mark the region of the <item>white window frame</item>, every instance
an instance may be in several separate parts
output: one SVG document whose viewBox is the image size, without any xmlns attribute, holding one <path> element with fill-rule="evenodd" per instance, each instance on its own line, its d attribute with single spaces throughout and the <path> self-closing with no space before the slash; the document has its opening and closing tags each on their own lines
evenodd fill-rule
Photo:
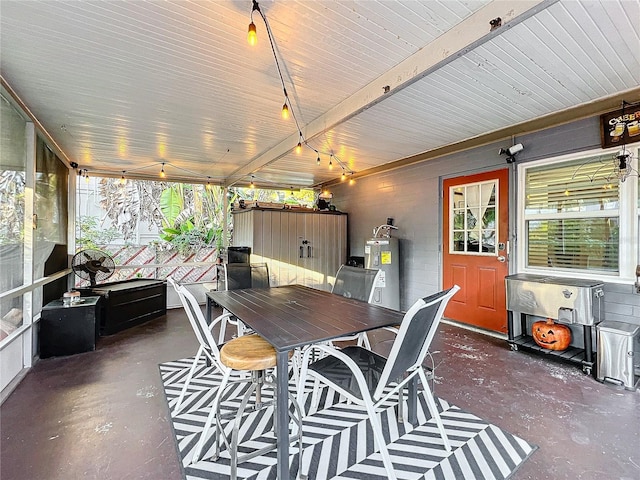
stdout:
<svg viewBox="0 0 640 480">
<path fill-rule="evenodd" d="M 620 184 L 620 200 L 618 215 L 620 228 L 619 235 L 619 272 L 610 274 L 586 270 L 551 268 L 538 268 L 526 266 L 527 252 L 526 220 L 530 220 L 533 216 L 525 217 L 525 211 L 526 173 L 528 168 L 557 164 L 598 155 L 609 155 L 613 156 L 621 147 L 609 149 L 596 149 L 558 156 L 546 159 L 518 164 L 517 169 L 518 180 L 517 201 L 517 229 L 518 233 L 517 252 L 517 272 L 573 278 L 586 278 L 613 283 L 635 283 L 635 268 L 639 263 L 640 249 L 638 238 L 639 223 L 638 192 L 638 180 L 637 175 L 638 169 L 637 156 L 640 149 L 640 143 L 625 146 L 637 157 L 632 163 L 633 175 Z M 584 214 L 585 217 L 609 216 L 613 211 Z"/>
<path fill-rule="evenodd" d="M 449 187 L 449 250 L 448 254 L 465 256 L 466 255 L 479 256 L 496 257 L 499 255 L 498 240 L 500 234 L 499 227 L 499 215 L 500 209 L 499 198 L 500 186 L 499 179 L 486 180 L 478 182 L 473 182 Z M 454 224 L 455 210 L 454 205 L 455 189 L 462 187 L 468 187 L 477 186 L 481 189 L 483 185 L 488 185 L 492 183 L 495 187 L 495 204 L 491 207 L 495 208 L 495 224 L 494 228 L 495 234 L 495 243 L 493 252 L 458 251 L 454 250 Z M 469 232 L 466 228 L 466 204 L 465 205 L 465 226 L 464 233 Z M 480 226 L 480 247 L 482 243 L 482 229 Z M 478 221 L 481 226 L 482 217 Z"/>
</svg>

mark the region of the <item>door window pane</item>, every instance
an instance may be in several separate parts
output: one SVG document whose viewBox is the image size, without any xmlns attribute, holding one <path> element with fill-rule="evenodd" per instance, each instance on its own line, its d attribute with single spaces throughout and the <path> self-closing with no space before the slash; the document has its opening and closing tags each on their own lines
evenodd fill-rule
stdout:
<svg viewBox="0 0 640 480">
<path fill-rule="evenodd" d="M 451 238 L 450 252 L 462 253 L 467 252 L 496 255 L 496 251 L 496 181 L 472 184 L 453 187 L 450 193 L 451 202 L 451 216 L 452 222 L 450 226 Z"/>
</svg>

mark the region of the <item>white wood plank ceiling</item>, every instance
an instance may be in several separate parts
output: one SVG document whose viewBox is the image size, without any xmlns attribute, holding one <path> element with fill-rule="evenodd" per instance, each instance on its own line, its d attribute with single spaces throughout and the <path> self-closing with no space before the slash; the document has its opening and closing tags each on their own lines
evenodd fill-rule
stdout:
<svg viewBox="0 0 640 480">
<path fill-rule="evenodd" d="M 258 2 L 271 27 L 287 91 L 303 137 L 312 148 L 293 153 L 300 135 L 294 119 L 283 120 L 280 115 L 284 95 L 262 18 L 254 11 L 259 43 L 252 48 L 245 39 L 252 6 L 249 0 L 88 1 L 2 0 L 0 6 L 1 71 L 3 82 L 19 96 L 69 159 L 96 175 L 156 176 L 163 161 L 168 178 L 246 185 L 252 177 L 259 186 L 312 187 L 340 177 L 341 165 L 357 175 L 397 161 L 496 132 L 626 93 L 629 101 L 638 100 L 640 72 L 640 8 L 638 0 L 493 2 L 484 0 L 402 1 L 372 0 L 267 0 Z M 490 20 L 500 16 L 503 26 L 490 32 Z M 332 154 L 334 169 L 327 168 Z"/>
</svg>

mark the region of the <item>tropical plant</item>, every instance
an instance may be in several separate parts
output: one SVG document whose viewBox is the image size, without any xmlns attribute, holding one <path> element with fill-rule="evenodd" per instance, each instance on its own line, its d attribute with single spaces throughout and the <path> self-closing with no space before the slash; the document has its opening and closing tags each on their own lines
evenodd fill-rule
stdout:
<svg viewBox="0 0 640 480">
<path fill-rule="evenodd" d="M 223 224 L 232 225 L 231 208 L 235 201 L 239 199 L 310 206 L 314 204 L 314 192 L 310 190 L 293 191 L 234 188 L 225 189 L 219 186 L 134 180 L 128 180 L 124 185 L 117 179 L 102 178 L 99 184 L 100 204 L 115 229 L 122 234 L 125 241 L 131 238 L 139 227 L 139 222 L 143 220 L 159 229 L 160 247 L 176 248 L 183 255 L 194 253 L 201 248 L 215 245 L 219 250 L 224 243 L 223 232 Z M 228 209 L 224 211 L 224 194 L 227 194 Z"/>
<path fill-rule="evenodd" d="M 120 233 L 117 229 L 112 227 L 106 228 L 102 228 L 97 217 L 93 216 L 80 216 L 76 224 L 76 246 L 78 250 L 88 248 L 94 248 L 99 249 L 104 246 L 109 244 L 117 238 L 121 237 Z"/>
<path fill-rule="evenodd" d="M 215 243 L 219 248 L 222 244 L 222 225 L 224 220 L 223 211 L 223 201 L 224 189 L 216 186 L 191 185 L 186 184 L 173 184 L 162 192 L 160 200 L 160 206 L 163 216 L 162 232 L 160 238 L 172 245 L 182 254 L 192 253 L 200 248 L 210 246 Z"/>
<path fill-rule="evenodd" d="M 99 183 L 100 205 L 115 228 L 122 234 L 125 241 L 130 239 L 136 234 L 140 221 L 145 221 L 161 229 L 162 223 L 162 213 L 159 207 L 159 197 L 167 184 L 163 182 L 136 180 L 128 180 L 124 185 L 118 179 L 102 178 Z"/>
</svg>

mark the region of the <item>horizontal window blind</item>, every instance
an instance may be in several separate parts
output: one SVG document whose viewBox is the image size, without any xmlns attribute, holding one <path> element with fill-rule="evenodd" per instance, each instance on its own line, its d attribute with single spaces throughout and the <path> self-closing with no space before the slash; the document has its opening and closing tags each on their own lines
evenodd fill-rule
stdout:
<svg viewBox="0 0 640 480">
<path fill-rule="evenodd" d="M 532 267 L 593 270 L 612 272 L 617 272 L 619 263 L 619 222 L 617 217 L 583 219 L 542 220 L 527 221 L 528 246 L 527 253 L 528 265 Z"/>
<path fill-rule="evenodd" d="M 558 166 L 557 165 L 532 168 L 528 169 L 526 175 L 526 187 L 525 214 L 538 214 L 568 212 L 604 210 L 617 210 L 619 206 L 619 184 L 616 178 L 609 181 L 608 177 L 614 173 L 614 162 L 602 160 L 600 156 L 589 159 L 571 162 Z"/>
<path fill-rule="evenodd" d="M 566 163 L 533 167 L 526 170 L 525 181 L 525 216 L 527 240 L 527 267 L 569 269 L 610 272 L 619 272 L 619 182 L 612 177 L 615 166 L 609 157 L 595 156 Z"/>
</svg>

